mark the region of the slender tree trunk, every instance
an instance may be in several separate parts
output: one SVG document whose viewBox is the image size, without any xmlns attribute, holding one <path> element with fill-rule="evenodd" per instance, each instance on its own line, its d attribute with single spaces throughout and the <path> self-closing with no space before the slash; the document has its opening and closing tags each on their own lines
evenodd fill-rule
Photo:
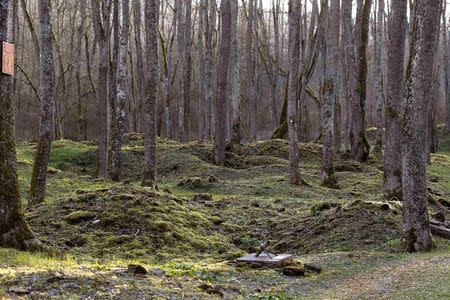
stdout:
<svg viewBox="0 0 450 300">
<path fill-rule="evenodd" d="M 108 118 L 109 124 L 109 136 L 108 134 L 109 147 L 108 151 L 109 157 L 108 163 L 109 163 L 108 169 L 110 177 L 113 176 L 112 172 L 114 168 L 112 165 L 114 160 L 113 151 L 115 146 L 114 145 L 117 139 L 118 130 L 118 126 L 117 122 L 118 118 L 117 113 L 118 110 L 117 105 L 118 102 L 117 97 L 118 93 L 117 89 L 118 79 L 118 71 L 120 43 L 120 0 L 113 0 L 113 13 L 111 29 L 112 27 L 112 40 L 111 44 L 112 48 L 109 49 L 109 84 L 108 96 L 109 102 Z"/>
<path fill-rule="evenodd" d="M 216 101 L 214 106 L 215 110 L 214 139 L 214 149 L 215 165 L 225 166 L 225 155 L 226 123 L 226 108 L 227 96 L 228 74 L 230 55 L 230 48 L 232 24 L 231 7 L 231 0 L 221 0 L 221 5 L 220 9 L 221 15 L 221 33 L 219 53 L 219 59 L 217 79 L 217 92 Z"/>
<path fill-rule="evenodd" d="M 206 11 L 205 4 L 205 0 L 200 0 L 198 12 L 199 16 L 199 21 L 198 25 L 199 31 L 197 35 L 197 44 L 198 66 L 198 72 L 199 76 L 198 85 L 199 93 L 198 100 L 198 136 L 199 140 L 205 140 L 205 118 L 204 109 L 206 101 L 206 87 L 205 62 L 204 38 L 205 28 L 205 17 Z"/>
<path fill-rule="evenodd" d="M 250 110 L 254 109 L 253 108 L 253 102 L 252 97 L 253 95 L 252 90 L 254 82 L 254 78 L 253 69 L 254 71 L 253 62 L 253 56 L 252 52 L 253 46 L 253 23 L 254 19 L 253 14 L 254 8 L 254 0 L 248 0 L 247 8 L 247 15 L 246 22 L 247 20 L 246 33 L 245 51 L 244 58 L 245 63 L 243 69 L 244 73 L 243 80 L 242 92 L 244 97 L 243 102 L 248 104 Z M 249 118 L 250 120 L 250 127 L 252 126 L 252 112 L 250 112 Z M 250 128 L 250 136 L 250 140 L 252 140 L 252 128 Z"/>
<path fill-rule="evenodd" d="M 158 93 L 159 71 L 158 48 L 158 31 L 159 9 L 158 0 L 147 0 L 145 3 L 145 35 L 146 39 L 145 58 L 148 76 L 146 76 L 145 93 L 146 98 L 143 105 L 144 111 L 143 117 L 144 125 L 144 167 L 142 185 L 149 187 L 156 186 L 156 108 Z"/>
<path fill-rule="evenodd" d="M 178 74 L 178 88 L 179 92 L 178 101 L 178 139 L 182 141 L 186 140 L 185 123 L 186 120 L 185 115 L 186 110 L 185 107 L 185 81 L 185 59 L 184 55 L 185 53 L 184 49 L 185 45 L 185 18 L 183 12 L 183 1 L 176 1 L 176 12 L 178 21 L 177 36 L 177 66 L 179 71 Z"/>
<path fill-rule="evenodd" d="M 192 1 L 186 1 L 185 19 L 184 46 L 184 52 L 183 77 L 185 81 L 184 86 L 185 89 L 184 94 L 184 110 L 185 108 L 184 117 L 185 121 L 184 122 L 185 129 L 184 130 L 185 134 L 182 141 L 189 141 L 191 137 L 191 122 L 190 118 L 191 96 L 191 90 L 192 68 L 192 46 L 191 19 Z"/>
<path fill-rule="evenodd" d="M 376 156 L 380 159 L 382 159 L 383 151 L 383 129 L 384 125 L 383 118 L 383 110 L 385 98 L 384 95 L 384 91 L 382 69 L 382 52 L 384 43 L 383 42 L 383 32 L 384 24 L 383 26 L 384 16 L 384 0 L 378 0 L 378 8 L 376 25 L 375 42 L 375 56 L 374 60 L 375 78 L 376 106 L 377 126 L 377 136 L 376 143 L 375 147 L 373 151 Z"/>
<path fill-rule="evenodd" d="M 54 84 L 52 43 L 51 12 L 51 7 L 50 0 L 39 0 L 39 6 L 40 28 L 40 84 L 41 106 L 41 112 L 39 128 L 39 136 L 32 175 L 30 190 L 30 197 L 29 201 L 30 205 L 35 205 L 43 202 L 45 197 L 48 163 L 51 150 L 51 144 L 53 137 L 54 107 L 54 92 L 53 90 Z"/>
<path fill-rule="evenodd" d="M 450 50 L 448 46 L 449 34 L 447 23 L 446 14 L 446 7 L 447 9 L 446 1 L 443 1 L 444 5 L 442 14 L 443 30 L 443 40 L 444 62 L 443 66 L 444 70 L 444 96 L 446 109 L 445 128 L 445 132 L 450 135 L 450 73 L 449 50 Z"/>
<path fill-rule="evenodd" d="M 34 235 L 27 224 L 23 213 L 19 191 L 19 184 L 17 172 L 17 165 L 15 149 L 14 132 L 13 92 L 13 77 L 0 72 L 0 177 L 0 247 L 11 247 L 26 250 L 33 250 L 41 248 L 39 242 L 35 239 Z M 0 0 L 0 41 L 14 43 L 14 37 L 12 34 L 13 4 L 13 0 Z"/>
<path fill-rule="evenodd" d="M 230 151 L 239 151 L 241 140 L 241 127 L 242 129 L 241 120 L 241 95 L 239 77 L 240 79 L 239 64 L 239 57 L 237 31 L 237 27 L 239 8 L 237 0 L 231 0 L 232 12 L 231 44 L 230 64 L 228 77 L 229 85 L 229 99 L 232 104 L 232 125 L 230 145 Z"/>
<path fill-rule="evenodd" d="M 80 24 L 77 30 L 76 51 L 75 74 L 77 85 L 77 99 L 78 131 L 78 136 L 79 140 L 86 140 L 87 138 L 86 129 L 84 125 L 84 121 L 85 117 L 83 109 L 82 89 L 81 74 L 81 69 L 82 51 L 83 53 L 82 46 L 83 36 L 85 33 L 86 7 L 86 0 L 81 0 L 79 9 L 80 13 Z"/>
<path fill-rule="evenodd" d="M 253 63 L 252 78 L 253 78 L 251 90 L 250 105 L 250 114 L 249 118 L 250 122 L 250 141 L 257 141 L 257 120 L 258 112 L 257 100 L 259 97 L 259 89 L 260 81 L 259 62 L 259 23 L 257 18 L 258 4 L 257 0 L 253 2 L 253 8 L 251 13 L 249 15 L 254 22 L 253 25 L 253 30 L 255 38 L 253 42 L 254 46 L 252 50 Z"/>
<path fill-rule="evenodd" d="M 205 35 L 206 37 L 205 42 L 206 54 L 205 58 L 206 64 L 206 93 L 205 116 L 205 139 L 210 140 L 212 136 L 212 108 L 214 100 L 213 86 L 214 66 L 214 54 L 213 35 L 215 30 L 216 18 L 216 9 L 217 7 L 216 0 L 206 0 L 209 1 L 209 15 L 207 11 L 205 14 L 206 19 L 205 22 L 206 31 Z"/>
<path fill-rule="evenodd" d="M 411 35 L 410 53 L 406 76 L 406 93 L 403 111 L 402 154 L 403 178 L 402 182 L 403 194 L 403 242 L 405 249 L 409 252 L 424 251 L 433 248 L 433 242 L 430 232 L 428 206 L 428 196 L 426 182 L 426 161 L 425 157 L 426 147 L 426 133 L 427 111 L 430 100 L 428 94 L 431 88 L 433 71 L 432 67 L 435 54 L 436 33 L 438 29 L 439 13 L 441 6 L 441 0 L 415 0 L 415 13 Z"/>
<path fill-rule="evenodd" d="M 137 131 L 142 133 L 142 109 L 144 96 L 143 92 L 144 88 L 143 84 L 145 75 L 144 71 L 144 67 L 143 52 L 141 28 L 142 24 L 141 1 L 139 0 L 134 0 L 134 18 L 135 36 L 136 58 L 136 72 L 138 79 L 136 82 L 137 92 L 137 100 L 136 107 L 137 111 L 136 115 Z"/>
<path fill-rule="evenodd" d="M 340 5 L 339 1 L 332 1 L 328 11 L 328 0 L 322 0 L 322 9 L 327 12 L 327 16 L 324 18 L 325 22 L 319 25 L 327 29 L 322 39 L 322 52 L 324 56 L 325 74 L 323 89 L 322 123 L 323 141 L 323 147 L 321 185 L 332 188 L 338 188 L 334 167 L 335 147 L 334 142 L 334 122 L 335 106 L 338 93 L 338 77 L 339 49 L 339 37 L 340 33 L 339 18 Z"/>
<path fill-rule="evenodd" d="M 290 183 L 296 185 L 300 184 L 299 159 L 298 142 L 297 119 L 298 114 L 297 109 L 298 74 L 300 54 L 299 52 L 300 48 L 300 28 L 301 6 L 300 0 L 290 0 L 289 5 L 289 80 L 288 95 L 287 116 L 287 120 L 289 140 L 289 159 L 290 179 Z"/>
<path fill-rule="evenodd" d="M 404 69 L 405 43 L 407 20 L 407 0 L 399 0 L 397 1 L 391 1 L 391 14 L 389 18 L 389 26 L 387 52 L 388 52 L 387 75 L 387 95 L 385 105 L 385 131 L 384 154 L 384 194 L 387 199 L 391 199 L 396 198 L 402 200 L 402 171 L 401 146 L 399 142 L 401 139 L 401 118 L 400 114 L 404 93 Z"/>
<path fill-rule="evenodd" d="M 364 3 L 358 6 L 355 28 L 355 43 L 357 50 L 357 58 L 356 62 L 357 70 L 357 77 L 356 96 L 351 104 L 352 114 L 352 127 L 350 137 L 353 158 L 360 162 L 365 162 L 369 158 L 370 147 L 366 137 L 366 131 L 365 105 L 367 94 L 367 50 L 368 42 L 369 20 L 372 0 L 357 0 Z"/>
<path fill-rule="evenodd" d="M 122 0 L 122 26 L 120 36 L 119 56 L 118 63 L 117 84 L 116 107 L 115 105 L 116 111 L 115 115 L 116 117 L 116 131 L 113 135 L 114 139 L 112 142 L 112 170 L 111 177 L 113 181 L 120 181 L 122 173 L 122 150 L 125 116 L 125 103 L 127 94 L 128 78 L 128 70 L 127 59 L 128 53 L 129 31 L 130 26 L 129 13 L 129 0 Z"/>
<path fill-rule="evenodd" d="M 98 159 L 97 174 L 99 178 L 107 178 L 108 160 L 108 117 L 107 113 L 108 93 L 109 45 L 110 18 L 111 2 L 103 8 L 102 15 L 100 12 L 100 8 L 99 1 L 95 0 L 91 0 L 93 25 L 95 34 L 99 49 L 98 91 L 98 104 L 96 120 L 97 122 L 98 150 Z"/>
</svg>

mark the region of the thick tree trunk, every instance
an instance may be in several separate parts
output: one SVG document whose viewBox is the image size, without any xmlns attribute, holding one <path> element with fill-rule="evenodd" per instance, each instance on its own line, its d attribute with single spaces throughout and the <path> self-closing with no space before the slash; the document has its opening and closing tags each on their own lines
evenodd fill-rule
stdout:
<svg viewBox="0 0 450 300">
<path fill-rule="evenodd" d="M 145 3 L 145 17 L 146 39 L 145 58 L 147 70 L 145 89 L 146 98 L 143 106 L 144 110 L 144 125 L 143 129 L 144 133 L 144 168 L 142 186 L 152 187 L 156 185 L 156 106 L 158 94 L 159 71 L 158 48 L 158 31 L 159 9 L 158 0 L 147 0 Z"/>
<path fill-rule="evenodd" d="M 219 59 L 217 81 L 217 95 L 215 105 L 215 116 L 214 120 L 215 122 L 214 126 L 215 130 L 214 139 L 214 149 L 215 165 L 225 166 L 225 155 L 226 123 L 226 106 L 227 96 L 228 74 L 230 55 L 230 48 L 232 24 L 231 7 L 231 0 L 222 0 L 220 9 L 221 13 L 221 34 L 219 54 Z"/>
<path fill-rule="evenodd" d="M 17 171 L 17 165 L 15 149 L 14 132 L 13 91 L 13 77 L 0 73 L 0 177 L 0 247 L 11 247 L 26 250 L 33 250 L 41 248 L 39 242 L 35 239 L 34 235 L 27 224 L 23 213 L 19 191 L 19 185 Z M 13 30 L 12 26 L 13 0 L 0 0 L 0 41 L 14 43 Z"/>
<path fill-rule="evenodd" d="M 374 67 L 375 71 L 375 89 L 377 126 L 377 133 L 376 144 L 373 151 L 376 156 L 381 160 L 383 153 L 383 129 L 384 125 L 383 110 L 385 98 L 384 93 L 382 70 L 382 53 L 384 42 L 383 38 L 384 18 L 384 0 L 378 0 L 378 8 L 376 25 L 376 29 L 374 45 L 375 49 Z"/>
<path fill-rule="evenodd" d="M 352 116 L 352 128 L 350 134 L 350 139 L 352 150 L 352 155 L 354 159 L 360 162 L 366 162 L 369 156 L 370 146 L 366 137 L 366 128 L 365 105 L 367 94 L 367 50 L 368 42 L 369 20 L 372 0 L 358 0 L 363 4 L 358 4 L 355 28 L 355 43 L 357 51 L 357 58 L 356 62 L 357 70 L 357 75 L 356 96 L 351 104 Z"/>
<path fill-rule="evenodd" d="M 127 60 L 128 52 L 129 30 L 130 26 L 129 13 L 129 0 L 122 0 L 122 26 L 120 36 L 119 56 L 118 63 L 117 84 L 116 107 L 115 105 L 116 111 L 115 115 L 116 117 L 116 131 L 113 135 L 114 138 L 111 144 L 112 148 L 112 170 L 111 177 L 113 181 L 120 181 L 122 173 L 122 150 L 125 116 L 125 103 L 127 94 L 128 80 L 128 71 Z"/>
<path fill-rule="evenodd" d="M 401 146 L 399 142 L 401 139 L 401 118 L 400 114 L 404 93 L 404 69 L 405 41 L 407 21 L 407 0 L 391 1 L 391 14 L 389 20 L 387 54 L 388 52 L 387 75 L 387 95 L 385 105 L 385 131 L 384 154 L 384 194 L 387 199 L 391 199 L 396 198 L 402 200 L 402 175 L 401 152 Z"/>
<path fill-rule="evenodd" d="M 339 18 L 339 14 L 340 8 L 339 1 L 332 1 L 328 10 L 328 0 L 322 0 L 322 9 L 326 12 L 325 23 L 320 25 L 327 29 L 322 39 L 322 51 L 324 58 L 325 74 L 323 90 L 322 124 L 323 142 L 322 170 L 321 177 L 321 185 L 332 188 L 338 188 L 334 167 L 335 148 L 334 141 L 334 128 L 335 106 L 338 93 L 338 77 L 339 49 L 339 37 L 340 33 Z"/>
<path fill-rule="evenodd" d="M 98 91 L 98 104 L 96 120 L 97 122 L 98 150 L 98 159 L 97 174 L 99 178 L 107 178 L 108 160 L 108 117 L 107 113 L 108 93 L 108 80 L 109 58 L 109 43 L 110 19 L 111 1 L 103 8 L 102 15 L 100 12 L 100 8 L 99 1 L 95 0 L 91 0 L 93 25 L 95 34 L 99 49 Z"/>
<path fill-rule="evenodd" d="M 403 178 L 402 182 L 403 194 L 403 240 L 404 248 L 409 252 L 422 251 L 432 249 L 433 242 L 430 231 L 428 207 L 428 198 L 426 182 L 426 133 L 427 111 L 430 100 L 428 94 L 432 86 L 433 64 L 435 53 L 436 31 L 438 30 L 439 12 L 441 5 L 441 0 L 415 0 L 415 13 L 411 35 L 410 53 L 406 76 L 406 92 L 403 110 L 402 151 Z"/>
<path fill-rule="evenodd" d="M 297 97 L 298 85 L 298 72 L 300 55 L 299 51 L 300 47 L 300 28 L 301 6 L 300 0 L 290 0 L 289 5 L 289 80 L 288 95 L 287 116 L 287 120 L 289 140 L 289 159 L 290 179 L 290 183 L 296 185 L 300 184 L 299 162 L 297 118 L 298 114 L 297 109 L 298 101 Z"/>
<path fill-rule="evenodd" d="M 53 137 L 54 107 L 54 84 L 52 42 L 53 44 L 51 22 L 51 7 L 50 0 L 39 0 L 39 6 L 40 28 L 40 84 L 41 106 L 41 111 L 39 129 L 39 136 L 32 175 L 30 190 L 30 197 L 29 201 L 30 205 L 35 205 L 43 202 L 45 198 L 48 165 L 51 149 L 51 144 Z"/>
</svg>

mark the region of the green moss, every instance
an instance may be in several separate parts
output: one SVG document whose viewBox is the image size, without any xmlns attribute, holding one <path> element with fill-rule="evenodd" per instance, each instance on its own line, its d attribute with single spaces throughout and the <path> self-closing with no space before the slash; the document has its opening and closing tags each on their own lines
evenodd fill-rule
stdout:
<svg viewBox="0 0 450 300">
<path fill-rule="evenodd" d="M 73 223 L 78 223 L 84 221 L 92 220 L 95 216 L 96 215 L 92 212 L 86 211 L 74 211 L 65 216 L 65 220 L 70 223 L 75 224 Z"/>
</svg>

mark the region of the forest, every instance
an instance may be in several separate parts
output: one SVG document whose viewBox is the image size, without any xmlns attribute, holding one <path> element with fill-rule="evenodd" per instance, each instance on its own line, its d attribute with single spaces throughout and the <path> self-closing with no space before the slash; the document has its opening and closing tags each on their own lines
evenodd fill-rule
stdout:
<svg viewBox="0 0 450 300">
<path fill-rule="evenodd" d="M 450 34 L 447 0 L 0 0 L 0 299 L 450 299 Z"/>
</svg>

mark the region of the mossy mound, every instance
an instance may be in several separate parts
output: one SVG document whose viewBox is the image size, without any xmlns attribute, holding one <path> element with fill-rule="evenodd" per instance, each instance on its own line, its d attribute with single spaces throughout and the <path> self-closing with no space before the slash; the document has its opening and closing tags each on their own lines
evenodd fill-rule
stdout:
<svg viewBox="0 0 450 300">
<path fill-rule="evenodd" d="M 321 205 L 317 205 L 311 209 L 313 215 L 298 219 L 292 218 L 281 221 L 272 229 L 276 234 L 275 239 L 277 243 L 274 247 L 276 251 L 291 251 L 295 253 L 316 253 L 334 251 L 373 250 L 398 251 L 401 232 L 401 210 L 398 203 L 368 202 L 359 200 L 343 207 L 338 204 L 328 202 Z"/>
<path fill-rule="evenodd" d="M 289 156 L 289 145 L 287 140 L 277 139 L 265 141 L 260 141 L 250 144 L 242 146 L 242 152 L 247 155 L 258 156 L 265 156 L 276 157 L 284 160 L 288 160 Z M 322 153 L 322 147 L 320 144 L 312 143 L 300 143 L 299 148 L 299 154 L 302 159 L 307 160 L 320 160 Z"/>
<path fill-rule="evenodd" d="M 38 237 L 44 244 L 66 253 L 82 254 L 96 258 L 106 258 L 110 257 L 145 260 L 165 260 L 182 257 L 189 258 L 211 255 L 215 257 L 222 257 L 226 253 L 233 252 L 233 246 L 228 242 L 228 238 L 220 233 L 217 220 L 197 203 L 193 201 L 175 197 L 169 194 L 138 187 L 124 186 L 114 188 L 86 191 L 78 191 L 76 197 L 70 198 L 53 205 L 44 205 L 37 208 L 27 214 L 30 224 L 35 231 Z"/>
</svg>

